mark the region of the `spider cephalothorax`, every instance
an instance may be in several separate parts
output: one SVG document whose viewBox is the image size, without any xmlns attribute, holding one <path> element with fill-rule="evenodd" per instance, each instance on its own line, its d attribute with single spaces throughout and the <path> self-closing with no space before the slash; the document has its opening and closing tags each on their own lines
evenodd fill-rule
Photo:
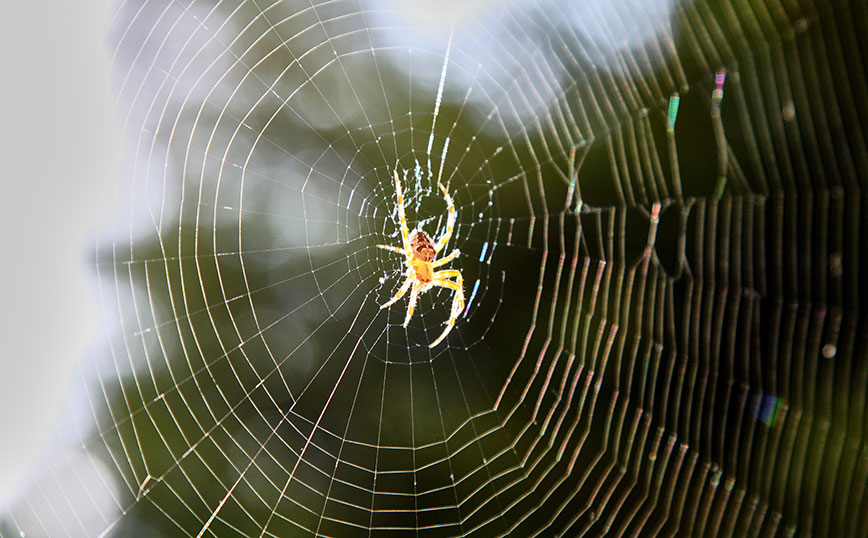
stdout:
<svg viewBox="0 0 868 538">
<path fill-rule="evenodd" d="M 447 244 L 453 231 L 456 218 L 456 212 L 453 200 L 444 186 L 438 183 L 448 207 L 447 228 L 443 236 L 435 244 L 422 230 L 417 230 L 410 234 L 406 220 L 401 182 L 396 170 L 394 177 L 397 196 L 402 240 L 402 248 L 380 244 L 376 247 L 400 253 L 406 257 L 407 277 L 393 298 L 380 308 L 386 308 L 400 299 L 412 285 L 410 299 L 404 323 L 407 326 L 413 314 L 418 296 L 435 286 L 447 288 L 454 291 L 451 313 L 446 329 L 429 347 L 433 347 L 442 341 L 451 330 L 460 313 L 464 309 L 463 278 L 459 270 L 450 270 L 434 271 L 434 269 L 453 260 L 460 254 L 456 249 L 446 257 L 435 261 L 436 256 Z"/>
</svg>

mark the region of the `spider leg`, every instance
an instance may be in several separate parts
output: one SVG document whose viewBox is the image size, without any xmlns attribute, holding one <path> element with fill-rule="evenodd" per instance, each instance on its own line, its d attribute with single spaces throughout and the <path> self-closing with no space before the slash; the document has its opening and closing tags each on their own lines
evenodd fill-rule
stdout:
<svg viewBox="0 0 868 538">
<path fill-rule="evenodd" d="M 442 183 L 437 183 L 444 195 L 444 198 L 447 204 L 448 208 L 447 227 L 446 231 L 434 247 L 436 252 L 438 253 L 445 247 L 452 235 L 457 215 L 453 200 Z"/>
<path fill-rule="evenodd" d="M 414 278 L 407 311 L 405 319 L 403 326 L 406 328 L 414 312 L 418 296 L 419 289 L 419 285 Z"/>
<path fill-rule="evenodd" d="M 398 207 L 403 247 L 406 254 L 411 252 L 410 246 L 409 233 L 405 212 L 402 188 L 397 169 L 394 172 L 395 187 L 398 200 Z"/>
<path fill-rule="evenodd" d="M 386 250 L 388 250 L 396 252 L 401 254 L 405 256 L 408 254 L 403 250 L 401 248 L 389 245 L 377 244 L 376 247 Z"/>
<path fill-rule="evenodd" d="M 447 256 L 441 259 L 434 261 L 431 265 L 432 269 L 433 268 L 439 267 L 448 263 L 455 259 L 459 254 L 460 256 L 460 251 L 456 249 L 451 253 Z"/>
<path fill-rule="evenodd" d="M 459 313 L 464 307 L 463 277 L 459 270 L 444 270 L 442 271 L 433 272 L 433 279 L 432 284 L 451 289 L 456 291 L 453 301 L 453 309 L 458 304 Z M 446 279 L 449 278 L 456 278 L 455 282 Z"/>
<path fill-rule="evenodd" d="M 457 293 L 453 301 L 452 310 L 449 318 L 446 323 L 446 327 L 439 337 L 433 342 L 429 344 L 429 348 L 432 348 L 439 344 L 449 333 L 452 329 L 458 317 L 463 309 L 463 294 L 460 285 L 454 282 L 446 280 L 436 280 L 431 282 L 436 286 L 445 287 L 453 290 Z"/>
<path fill-rule="evenodd" d="M 463 278 L 460 272 L 456 270 L 437 271 L 434 275 L 435 279 L 430 283 L 433 285 L 450 289 L 455 292 L 450 317 L 446 323 L 447 325 L 442 334 L 433 342 L 428 347 L 433 348 L 443 340 L 451 330 L 464 307 Z M 446 280 L 449 276 L 456 278 L 457 282 Z"/>
<path fill-rule="evenodd" d="M 386 308 L 390 306 L 399 300 L 406 292 L 409 287 L 413 282 L 414 278 L 413 269 L 411 268 L 408 272 L 408 276 L 397 292 L 390 301 L 380 306 L 380 310 Z"/>
</svg>

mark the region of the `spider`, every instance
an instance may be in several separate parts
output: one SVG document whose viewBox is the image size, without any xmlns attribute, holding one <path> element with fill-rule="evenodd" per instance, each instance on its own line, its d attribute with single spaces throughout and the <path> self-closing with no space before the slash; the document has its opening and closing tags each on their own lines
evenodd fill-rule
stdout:
<svg viewBox="0 0 868 538">
<path fill-rule="evenodd" d="M 454 250 L 447 256 L 435 261 L 435 257 L 447 244 L 452 234 L 457 215 L 453 201 L 446 188 L 438 182 L 448 207 L 447 228 L 444 235 L 434 244 L 427 234 L 419 229 L 408 232 L 401 182 L 395 169 L 394 179 L 397 196 L 402 240 L 402 247 L 378 244 L 378 248 L 399 253 L 406 257 L 407 277 L 394 296 L 386 303 L 380 306 L 381 310 L 397 302 L 410 288 L 410 298 L 403 326 L 406 328 L 415 310 L 418 296 L 436 286 L 450 289 L 454 291 L 450 317 L 443 333 L 428 347 L 433 348 L 443 340 L 451 330 L 464 307 L 463 278 L 461 272 L 455 269 L 435 271 L 433 270 L 452 261 L 461 254 L 458 249 Z"/>
</svg>

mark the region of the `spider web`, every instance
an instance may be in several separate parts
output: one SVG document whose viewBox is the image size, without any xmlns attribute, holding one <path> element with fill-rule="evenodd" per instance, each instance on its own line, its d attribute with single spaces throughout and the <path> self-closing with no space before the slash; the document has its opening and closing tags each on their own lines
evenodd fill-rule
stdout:
<svg viewBox="0 0 868 538">
<path fill-rule="evenodd" d="M 95 259 L 107 323 L 114 333 L 102 356 L 81 366 L 79 398 L 71 404 L 53 451 L 0 521 L 2 536 L 445 536 L 468 535 L 767 536 L 868 534 L 865 409 L 868 384 L 864 287 L 866 146 L 865 3 L 778 0 L 530 2 L 477 6 L 453 24 L 386 2 L 140 1 L 121 2 L 108 30 L 130 159 Z M 401 284 L 402 259 L 373 245 L 401 243 L 392 176 L 397 169 L 404 181 L 408 222 L 437 238 L 445 229 L 446 209 L 436 184 L 443 181 L 455 200 L 459 220 L 447 249 L 463 253 L 447 267 L 463 272 L 467 306 L 446 341 L 429 350 L 449 315 L 450 289 L 422 294 L 410 325 L 403 327 L 406 299 L 380 310 Z"/>
</svg>

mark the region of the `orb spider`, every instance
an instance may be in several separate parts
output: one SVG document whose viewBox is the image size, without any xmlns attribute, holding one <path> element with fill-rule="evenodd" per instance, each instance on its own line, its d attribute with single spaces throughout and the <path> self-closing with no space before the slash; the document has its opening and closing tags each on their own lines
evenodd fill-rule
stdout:
<svg viewBox="0 0 868 538">
<path fill-rule="evenodd" d="M 447 228 L 443 236 L 434 244 L 426 233 L 417 228 L 412 233 L 408 232 L 401 182 L 395 169 L 394 180 L 398 201 L 402 247 L 378 244 L 378 248 L 399 253 L 406 257 L 407 277 L 394 296 L 386 303 L 380 306 L 381 309 L 387 308 L 399 300 L 410 289 L 410 298 L 403 326 L 407 327 L 416 307 L 418 296 L 435 287 L 442 287 L 454 291 L 450 317 L 442 334 L 428 346 L 432 349 L 443 340 L 451 330 L 464 307 L 463 278 L 461 272 L 453 269 L 434 271 L 434 269 L 452 261 L 461 254 L 458 249 L 454 250 L 447 256 L 435 261 L 436 256 L 445 247 L 452 235 L 457 215 L 453 201 L 446 188 L 438 182 L 448 207 Z"/>
</svg>

